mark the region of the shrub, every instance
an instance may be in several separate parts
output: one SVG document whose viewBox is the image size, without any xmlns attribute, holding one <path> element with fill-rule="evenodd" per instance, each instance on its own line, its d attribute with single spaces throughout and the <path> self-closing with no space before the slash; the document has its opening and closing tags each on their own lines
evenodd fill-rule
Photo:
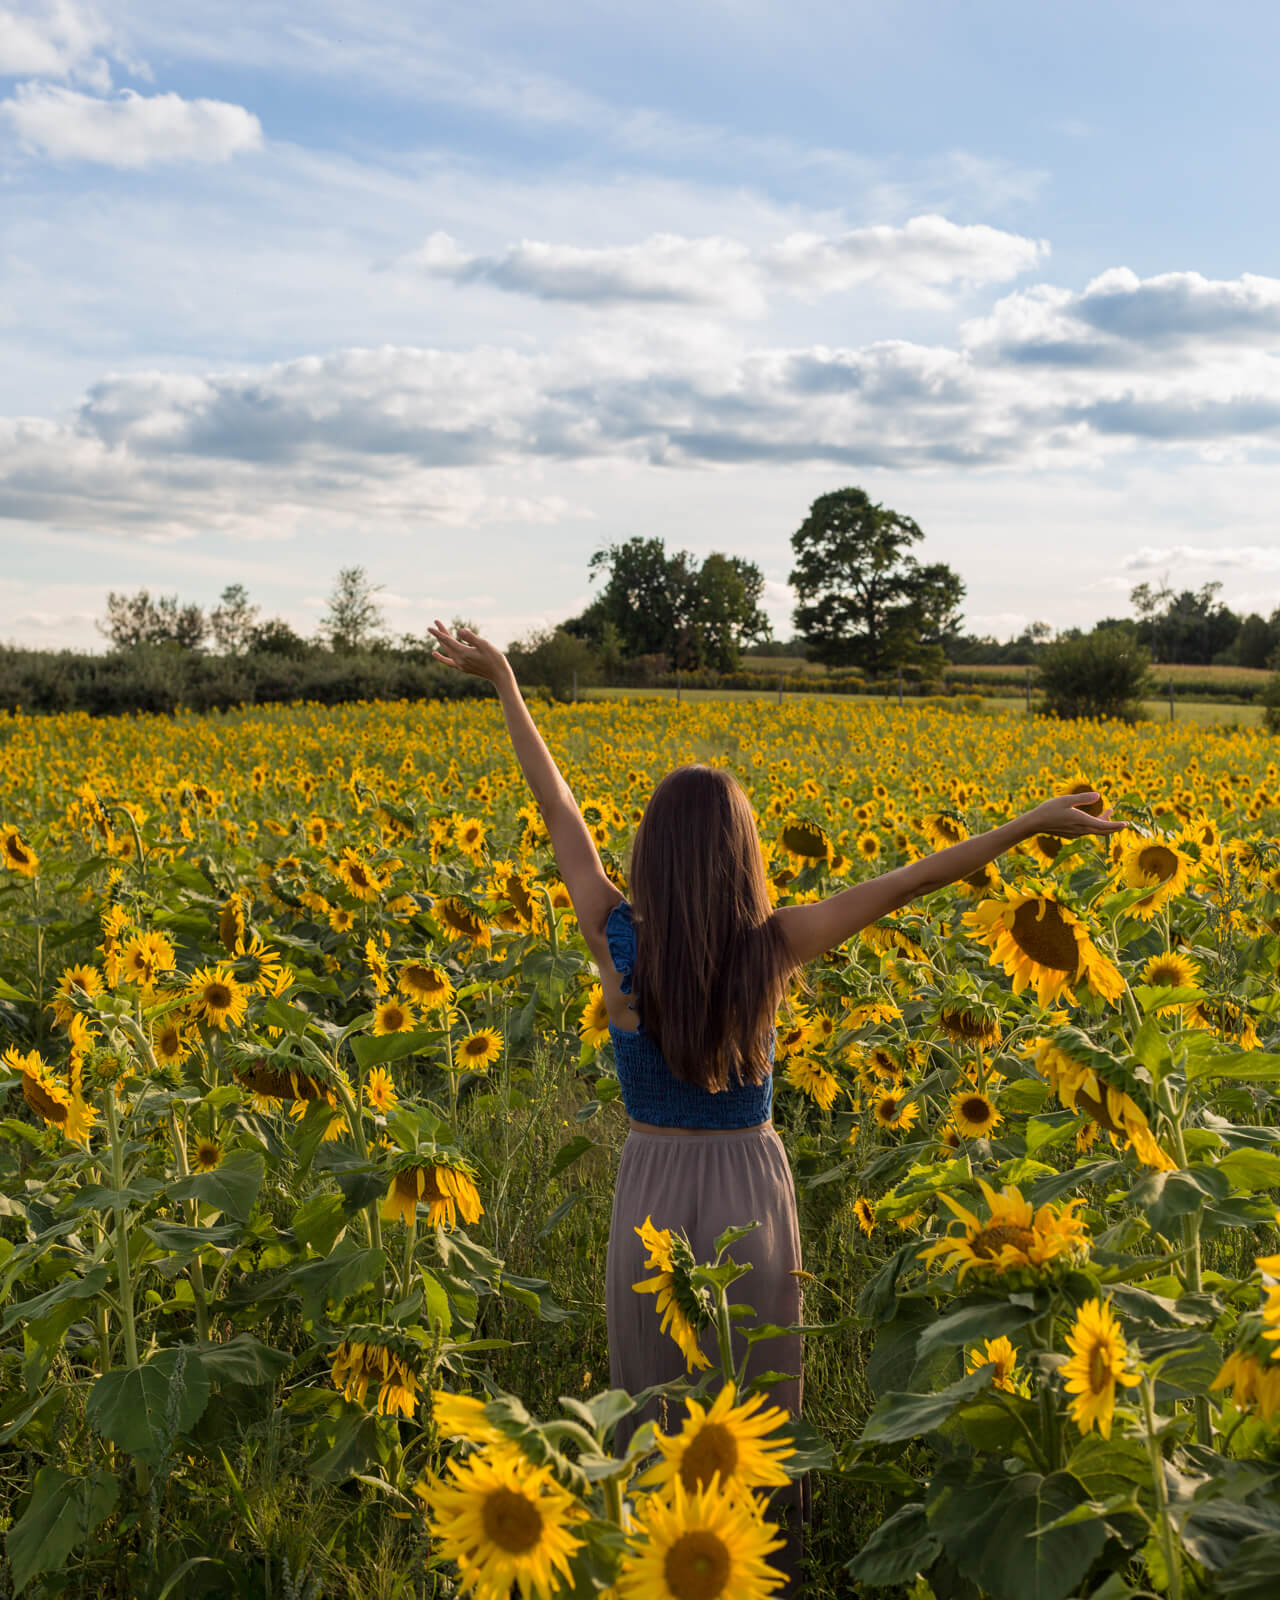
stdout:
<svg viewBox="0 0 1280 1600">
<path fill-rule="evenodd" d="M 559 627 L 552 629 L 535 630 L 526 639 L 512 643 L 507 650 L 508 658 L 519 680 L 545 685 L 558 701 L 572 700 L 575 690 L 597 680 L 599 675 L 597 659 L 589 643 Z"/>
<path fill-rule="evenodd" d="M 1060 639 L 1043 649 L 1039 664 L 1039 684 L 1043 695 L 1042 710 L 1061 719 L 1088 717 L 1135 720 L 1140 710 L 1140 702 L 1149 685 L 1150 654 L 1122 629 L 1105 627 L 1077 637 Z"/>
<path fill-rule="evenodd" d="M 1266 683 L 1260 698 L 1263 709 L 1263 722 L 1267 732 L 1273 734 L 1280 733 L 1280 664 Z"/>
</svg>

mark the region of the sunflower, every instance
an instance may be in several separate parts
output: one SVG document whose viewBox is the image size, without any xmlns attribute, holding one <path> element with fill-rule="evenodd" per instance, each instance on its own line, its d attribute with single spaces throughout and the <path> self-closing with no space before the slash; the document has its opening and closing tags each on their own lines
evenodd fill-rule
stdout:
<svg viewBox="0 0 1280 1600">
<path fill-rule="evenodd" d="M 707 1290 L 693 1287 L 689 1274 L 695 1264 L 689 1244 L 677 1231 L 655 1228 L 650 1217 L 636 1230 L 648 1252 L 645 1267 L 657 1275 L 631 1285 L 636 1293 L 653 1293 L 656 1297 L 656 1308 L 661 1316 L 661 1331 L 670 1335 L 684 1356 L 688 1371 L 708 1368 L 711 1364 L 699 1346 L 699 1331 L 709 1323 L 711 1314 Z"/>
<path fill-rule="evenodd" d="M 945 811 L 939 810 L 922 819 L 920 829 L 934 850 L 942 850 L 968 838 L 968 830 L 960 819 Z"/>
<path fill-rule="evenodd" d="M 486 834 L 485 824 L 478 818 L 470 817 L 455 817 L 454 822 L 454 838 L 459 847 L 478 864 L 483 851 Z"/>
<path fill-rule="evenodd" d="M 810 1057 L 793 1054 L 788 1060 L 784 1075 L 788 1083 L 802 1091 L 824 1111 L 829 1111 L 839 1094 L 840 1086 L 838 1078 L 817 1061 Z"/>
<path fill-rule="evenodd" d="M 364 1087 L 365 1098 L 375 1111 L 384 1114 L 397 1104 L 398 1097 L 393 1081 L 388 1071 L 382 1067 L 374 1067 L 370 1072 Z"/>
<path fill-rule="evenodd" d="M 154 930 L 134 937 L 124 944 L 119 955 L 119 970 L 125 981 L 133 983 L 144 989 L 153 988 L 162 974 L 173 970 L 176 964 L 176 955 L 173 944 L 164 934 Z"/>
<path fill-rule="evenodd" d="M 900 924 L 892 921 L 882 921 L 860 929 L 859 939 L 880 956 L 897 956 L 927 964 L 928 958 L 922 946 L 908 934 Z"/>
<path fill-rule="evenodd" d="M 506 901 L 518 928 L 530 928 L 536 919 L 539 907 L 533 896 L 533 886 L 529 876 L 520 872 L 509 860 L 495 864 L 491 886 L 495 898 Z"/>
<path fill-rule="evenodd" d="M 378 1387 L 377 1412 L 381 1415 L 398 1414 L 413 1418 L 417 1400 L 417 1378 L 404 1354 L 388 1345 L 370 1340 L 346 1338 L 340 1343 L 333 1357 L 331 1379 L 347 1401 L 363 1405 L 370 1385 Z"/>
<path fill-rule="evenodd" d="M 416 1491 L 426 1503 L 441 1558 L 457 1563 L 460 1578 L 459 1593 L 480 1600 L 506 1600 L 516 1591 L 521 1600 L 550 1600 L 571 1582 L 570 1566 L 582 1543 L 572 1530 L 586 1515 L 571 1495 L 556 1482 L 549 1467 L 531 1463 L 518 1449 L 508 1446 L 480 1450 L 463 1458 L 451 1457 L 444 1478 L 431 1473 Z"/>
<path fill-rule="evenodd" d="M 8 1046 L 0 1059 L 5 1066 L 21 1075 L 23 1096 L 30 1108 L 47 1126 L 57 1128 L 68 1140 L 85 1145 L 98 1112 L 75 1091 L 64 1086 L 50 1071 L 37 1050 L 22 1054 L 13 1046 Z"/>
<path fill-rule="evenodd" d="M 465 939 L 478 948 L 488 948 L 491 943 L 490 929 L 483 915 L 470 907 L 460 898 L 452 896 L 439 901 L 434 908 L 437 919 L 455 939 Z"/>
<path fill-rule="evenodd" d="M 927 1246 L 920 1254 L 921 1260 L 959 1267 L 958 1283 L 972 1270 L 980 1277 L 999 1276 L 1024 1268 L 1038 1273 L 1060 1260 L 1072 1266 L 1085 1258 L 1090 1244 L 1084 1224 L 1073 1212 L 1085 1202 L 1078 1198 L 1056 1208 L 1046 1203 L 1036 1211 L 1013 1184 L 997 1192 L 980 1177 L 977 1181 L 987 1203 L 989 1215 L 985 1223 L 944 1192 L 939 1196 L 965 1227 L 961 1235 L 949 1234 Z"/>
<path fill-rule="evenodd" d="M 158 1063 L 163 1066 L 179 1065 L 189 1057 L 191 1049 L 189 1037 L 183 1027 L 181 1017 L 171 1014 L 153 1025 L 151 1040 L 153 1052 Z"/>
<path fill-rule="evenodd" d="M 252 993 L 263 994 L 273 993 L 278 995 L 283 992 L 278 987 L 280 974 L 282 970 L 279 953 L 255 933 L 247 940 L 242 936 L 237 940 L 230 965 L 234 976 Z"/>
<path fill-rule="evenodd" d="M 990 1381 L 994 1387 L 1011 1394 L 1028 1395 L 1028 1386 L 1025 1380 L 1018 1376 L 1017 1350 L 1006 1336 L 985 1340 L 982 1348 L 972 1347 L 966 1354 L 966 1372 L 971 1373 L 986 1365 L 995 1367 Z"/>
<path fill-rule="evenodd" d="M 1094 1068 L 1047 1040 L 1034 1041 L 1033 1064 L 1067 1109 L 1083 1111 L 1093 1123 L 1107 1130 L 1115 1140 L 1133 1149 L 1142 1163 L 1158 1170 L 1175 1170 L 1176 1164 L 1166 1153 L 1152 1134 L 1147 1117 L 1138 1104 L 1121 1088 L 1102 1079 Z"/>
<path fill-rule="evenodd" d="M 483 1072 L 501 1053 L 503 1046 L 503 1035 L 496 1029 L 483 1028 L 462 1039 L 455 1048 L 453 1057 L 455 1068 L 459 1071 Z"/>
<path fill-rule="evenodd" d="M 918 1103 L 905 1100 L 900 1093 L 885 1093 L 878 1096 L 873 1103 L 873 1114 L 876 1122 L 881 1128 L 907 1130 L 918 1120 L 920 1109 Z"/>
<path fill-rule="evenodd" d="M 309 842 L 315 849 L 323 849 L 328 839 L 329 828 L 325 818 L 317 814 L 309 817 L 305 826 L 305 831 Z"/>
<path fill-rule="evenodd" d="M 385 947 L 375 937 L 371 936 L 366 939 L 364 949 L 365 961 L 373 981 L 375 991 L 378 996 L 384 995 L 389 987 L 390 981 L 389 967 L 385 954 Z M 384 939 L 388 937 L 384 932 Z"/>
<path fill-rule="evenodd" d="M 431 964 L 422 962 L 409 962 L 401 967 L 398 977 L 398 989 L 416 1002 L 424 1015 L 447 1007 L 454 996 L 454 987 L 447 975 Z"/>
<path fill-rule="evenodd" d="M 901 1008 L 894 1002 L 871 997 L 848 1002 L 847 1025 L 854 1030 L 873 1024 L 883 1024 L 900 1020 L 903 1014 Z"/>
<path fill-rule="evenodd" d="M 316 1067 L 305 1070 L 294 1060 L 277 1055 L 274 1060 L 264 1055 L 248 1059 L 235 1069 L 236 1080 L 258 1098 L 265 1101 L 309 1101 L 319 1099 L 332 1099 L 332 1092 L 316 1073 Z"/>
<path fill-rule="evenodd" d="M 869 1237 L 876 1227 L 876 1217 L 874 1208 L 870 1200 L 864 1196 L 858 1196 L 853 1203 L 853 1211 L 858 1227 L 864 1235 Z"/>
<path fill-rule="evenodd" d="M 615 1589 L 621 1600 L 763 1600 L 779 1591 L 787 1581 L 783 1573 L 767 1563 L 766 1557 L 785 1543 L 772 1524 L 764 1519 L 751 1501 L 725 1496 L 713 1487 L 687 1494 L 679 1480 L 674 1480 L 668 1496 L 649 1495 L 630 1535 Z"/>
<path fill-rule="evenodd" d="M 246 929 L 246 920 L 243 896 L 237 891 L 231 895 L 220 910 L 218 920 L 218 936 L 228 954 L 234 954 L 237 946 L 244 938 Z"/>
<path fill-rule="evenodd" d="M 827 833 L 821 826 L 812 821 L 791 817 L 786 820 L 778 835 L 777 844 L 788 858 L 801 868 L 830 861 L 832 853 L 832 845 Z"/>
<path fill-rule="evenodd" d="M 1258 1047 L 1259 1037 L 1250 1014 L 1241 1003 L 1226 996 L 1207 998 L 1187 1008 L 1184 1013 L 1187 1024 L 1192 1027 L 1211 1031 L 1221 1038 L 1233 1042 L 1242 1050 L 1252 1050 Z"/>
<path fill-rule="evenodd" d="M 1120 868 L 1122 879 L 1130 888 L 1152 885 L 1152 892 L 1128 908 L 1128 913 L 1148 922 L 1169 901 L 1181 893 L 1186 887 L 1193 864 L 1189 856 L 1173 842 L 1136 836 L 1121 847 Z"/>
<path fill-rule="evenodd" d="M 974 911 L 963 913 L 962 922 L 991 952 L 992 964 L 1001 964 L 1012 979 L 1015 995 L 1034 983 L 1040 1005 L 1051 1005 L 1062 995 L 1074 1004 L 1071 985 L 1083 979 L 1096 994 L 1113 1001 L 1124 992 L 1124 981 L 1117 969 L 1095 948 L 1082 921 L 1046 889 L 1021 890 L 1010 887 L 1003 897 L 982 901 Z"/>
<path fill-rule="evenodd" d="M 355 924 L 355 913 L 347 907 L 334 907 L 329 910 L 327 919 L 332 930 L 340 933 L 349 931 Z"/>
<path fill-rule="evenodd" d="M 998 1014 L 994 1008 L 967 997 L 946 1000 L 937 1012 L 936 1020 L 938 1027 L 955 1042 L 972 1045 L 980 1049 L 993 1048 L 999 1044 L 1002 1037 Z"/>
<path fill-rule="evenodd" d="M 63 969 L 53 995 L 52 1006 L 56 1021 L 65 1027 L 77 1012 L 76 1003 L 91 999 L 103 990 L 103 978 L 97 967 L 91 964 L 80 963 Z"/>
<path fill-rule="evenodd" d="M 192 975 L 187 990 L 195 1014 L 210 1026 L 223 1031 L 243 1021 L 250 996 L 248 990 L 239 983 L 227 968 L 220 966 L 216 968 L 202 968 Z"/>
<path fill-rule="evenodd" d="M 579 1017 L 579 1035 L 583 1043 L 595 1051 L 609 1039 L 609 1017 L 601 984 L 594 984 L 591 989 Z"/>
<path fill-rule="evenodd" d="M 1108 1302 L 1093 1298 L 1083 1303 L 1066 1341 L 1074 1355 L 1060 1368 L 1067 1392 L 1074 1397 L 1071 1402 L 1071 1416 L 1083 1434 L 1091 1431 L 1095 1424 L 1104 1440 L 1110 1438 L 1116 1395 L 1116 1384 L 1131 1388 L 1141 1381 L 1139 1375 L 1126 1371 L 1128 1353 L 1123 1334 Z"/>
<path fill-rule="evenodd" d="M 882 850 L 881 840 L 877 834 L 868 830 L 858 835 L 854 845 L 854 853 L 860 859 L 866 861 L 873 861 L 879 858 Z"/>
<path fill-rule="evenodd" d="M 1143 981 L 1150 986 L 1177 988 L 1196 986 L 1199 975 L 1199 966 L 1193 959 L 1173 951 L 1168 951 L 1149 958 L 1142 970 Z"/>
<path fill-rule="evenodd" d="M 964 895 L 973 897 L 986 896 L 999 892 L 1002 882 L 999 872 L 994 863 L 987 863 L 956 881 L 954 886 Z"/>
<path fill-rule="evenodd" d="M 0 832 L 0 856 L 6 868 L 28 877 L 37 876 L 39 868 L 39 857 L 29 844 L 23 840 L 19 831 L 14 825 L 4 825 Z"/>
<path fill-rule="evenodd" d="M 661 1487 L 678 1480 L 689 1495 L 717 1485 L 722 1493 L 731 1494 L 786 1485 L 790 1477 L 781 1462 L 796 1453 L 788 1437 L 769 1439 L 789 1422 L 788 1412 L 778 1407 L 765 1408 L 765 1398 L 757 1393 L 738 1406 L 733 1384 L 724 1386 L 708 1410 L 693 1399 L 686 1400 L 686 1417 L 680 1433 L 672 1436 L 655 1431 L 655 1444 L 663 1458 L 638 1480 L 638 1487 Z"/>
<path fill-rule="evenodd" d="M 375 1007 L 372 1030 L 375 1037 L 396 1033 L 413 1031 L 416 1018 L 412 1005 L 407 1001 L 392 997 L 382 1001 Z"/>
<path fill-rule="evenodd" d="M 1030 837 L 1026 842 L 1028 848 L 1033 857 L 1037 859 L 1042 866 L 1053 867 L 1066 841 L 1058 836 L 1050 834 L 1038 834 Z"/>
<path fill-rule="evenodd" d="M 346 847 L 333 866 L 336 874 L 354 897 L 363 902 L 376 901 L 387 879 L 350 847 Z"/>
<path fill-rule="evenodd" d="M 202 1172 L 211 1172 L 219 1165 L 222 1155 L 221 1146 L 214 1140 L 203 1136 L 198 1138 L 191 1152 L 191 1166 L 193 1171 Z"/>
<path fill-rule="evenodd" d="M 428 1158 L 410 1154 L 397 1161 L 388 1191 L 380 1210 L 385 1220 L 399 1219 L 408 1226 L 415 1220 L 417 1204 L 427 1205 L 429 1225 L 456 1228 L 459 1212 L 465 1224 L 474 1224 L 484 1212 L 479 1193 L 469 1172 L 462 1163 L 438 1155 Z"/>
<path fill-rule="evenodd" d="M 975 1138 L 987 1137 L 1002 1120 L 1002 1116 L 985 1094 L 976 1091 L 960 1093 L 952 1096 L 951 1103 L 952 1117 L 956 1128 L 964 1137 Z"/>
<path fill-rule="evenodd" d="M 509 1443 L 508 1436 L 486 1416 L 486 1401 L 473 1396 L 458 1394 L 443 1390 L 431 1391 L 433 1419 L 439 1436 L 446 1439 L 461 1438 L 474 1445 L 504 1446 Z"/>
<path fill-rule="evenodd" d="M 794 1001 L 785 1015 L 779 1015 L 775 1025 L 775 1059 L 782 1060 L 796 1052 L 802 1051 L 813 1039 L 813 1027 L 807 1012 L 801 1004 Z"/>
</svg>

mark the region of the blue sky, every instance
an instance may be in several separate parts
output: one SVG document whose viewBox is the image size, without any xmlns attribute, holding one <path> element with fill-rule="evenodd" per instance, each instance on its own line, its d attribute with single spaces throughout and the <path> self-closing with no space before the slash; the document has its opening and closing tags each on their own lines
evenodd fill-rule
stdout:
<svg viewBox="0 0 1280 1600">
<path fill-rule="evenodd" d="M 359 561 L 382 584 L 392 626 L 419 633 L 430 616 L 466 614 L 504 642 L 583 606 L 591 550 L 637 533 L 748 556 L 764 568 L 775 628 L 789 633 L 789 536 L 817 494 L 853 482 L 922 525 L 924 558 L 950 561 L 966 579 L 969 626 L 1004 637 L 1036 617 L 1064 626 L 1127 610 L 1127 590 L 1142 578 L 1221 583 L 1228 602 L 1266 612 L 1279 603 L 1280 219 L 1271 203 L 1280 137 L 1270 106 L 1280 13 L 1258 4 L 724 3 L 409 5 L 318 0 L 310 6 L 0 1 L 0 640 L 91 645 L 107 589 L 143 585 L 211 604 L 230 581 L 310 632 L 337 567 Z"/>
</svg>

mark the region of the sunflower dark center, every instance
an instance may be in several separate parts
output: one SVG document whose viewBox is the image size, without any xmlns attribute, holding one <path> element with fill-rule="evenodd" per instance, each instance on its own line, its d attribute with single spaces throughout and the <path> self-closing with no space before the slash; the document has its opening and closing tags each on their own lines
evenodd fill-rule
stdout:
<svg viewBox="0 0 1280 1600">
<path fill-rule="evenodd" d="M 1096 1394 L 1101 1393 L 1112 1380 L 1111 1367 L 1106 1348 L 1102 1342 L 1097 1342 L 1090 1353 L 1089 1366 L 1089 1379 L 1091 1390 Z"/>
<path fill-rule="evenodd" d="M 30 859 L 29 853 L 25 850 L 20 841 L 11 835 L 5 842 L 6 850 L 11 859 L 20 865 L 26 865 Z"/>
<path fill-rule="evenodd" d="M 356 864 L 352 864 L 349 869 L 351 880 L 356 886 L 361 888 L 368 887 L 369 883 L 368 875 L 360 865 Z"/>
<path fill-rule="evenodd" d="M 731 1569 L 729 1551 L 718 1535 L 708 1529 L 696 1529 L 685 1533 L 672 1544 L 665 1557 L 664 1575 L 668 1589 L 677 1600 L 715 1600 L 725 1592 Z"/>
<path fill-rule="evenodd" d="M 981 1096 L 967 1097 L 961 1104 L 960 1109 L 961 1114 L 969 1124 L 983 1124 L 991 1121 L 993 1108 L 987 1100 Z"/>
<path fill-rule="evenodd" d="M 504 1487 L 492 1491 L 485 1497 L 482 1514 L 482 1521 L 487 1538 L 510 1555 L 518 1555 L 526 1553 L 537 1545 L 542 1536 L 543 1522 L 542 1515 L 536 1505 L 524 1495 Z"/>
<path fill-rule="evenodd" d="M 1040 966 L 1063 972 L 1074 972 L 1079 964 L 1079 954 L 1073 933 L 1063 917 L 1061 910 L 1053 901 L 1028 900 L 1019 906 L 1012 920 L 1010 931 L 1015 942 L 1023 952 Z"/>
<path fill-rule="evenodd" d="M 482 1036 L 477 1036 L 466 1041 L 464 1048 L 464 1053 L 471 1056 L 481 1056 L 487 1054 L 489 1046 L 488 1040 Z"/>
<path fill-rule="evenodd" d="M 680 1468 L 680 1476 L 686 1490 L 691 1493 L 708 1485 L 718 1472 L 722 1491 L 737 1465 L 739 1454 L 737 1442 L 731 1429 L 720 1423 L 705 1423 L 684 1453 Z"/>
<path fill-rule="evenodd" d="M 1056 858 L 1063 845 L 1063 841 L 1054 835 L 1042 834 L 1036 836 L 1036 844 L 1042 853 L 1051 859 Z"/>
<path fill-rule="evenodd" d="M 226 984 L 219 982 L 210 982 L 204 989 L 203 997 L 206 1005 L 215 1010 L 224 1010 L 229 1008 L 232 1003 L 232 992 Z"/>
<path fill-rule="evenodd" d="M 23 1079 L 23 1095 L 31 1109 L 48 1122 L 62 1123 L 66 1121 L 68 1114 L 68 1108 L 53 1097 L 37 1079 L 25 1073 Z"/>
<path fill-rule="evenodd" d="M 969 1243 L 974 1255 L 984 1260 L 997 1258 L 1005 1245 L 1011 1245 L 1020 1250 L 1026 1251 L 1034 1242 L 1035 1236 L 1033 1230 L 1024 1226 L 1007 1223 L 994 1223 L 980 1230 Z"/>
<path fill-rule="evenodd" d="M 1164 845 L 1152 845 L 1143 849 L 1139 854 L 1137 860 L 1138 869 L 1146 876 L 1156 878 L 1161 882 L 1167 882 L 1175 876 L 1178 868 L 1178 856 Z"/>
<path fill-rule="evenodd" d="M 180 1037 L 178 1029 L 171 1025 L 164 1028 L 160 1034 L 158 1042 L 161 1053 L 168 1055 L 175 1053 L 179 1047 Z"/>
<path fill-rule="evenodd" d="M 384 1026 L 393 1031 L 400 1031 L 404 1026 L 406 1018 L 405 1012 L 398 1005 L 389 1005 L 384 1009 L 383 1016 Z"/>
</svg>

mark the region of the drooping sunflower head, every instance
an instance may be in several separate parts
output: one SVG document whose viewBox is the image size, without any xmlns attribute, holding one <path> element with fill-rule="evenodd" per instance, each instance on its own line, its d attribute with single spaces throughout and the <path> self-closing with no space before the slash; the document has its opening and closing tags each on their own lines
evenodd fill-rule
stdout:
<svg viewBox="0 0 1280 1600">
<path fill-rule="evenodd" d="M 387 1194 L 382 1205 L 382 1216 L 387 1220 L 398 1219 L 408 1225 L 415 1220 L 419 1203 L 427 1207 L 429 1226 L 457 1227 L 459 1215 L 465 1224 L 472 1225 L 485 1212 L 471 1170 L 459 1157 L 438 1151 L 406 1153 L 395 1160 Z"/>
<path fill-rule="evenodd" d="M 243 896 L 237 891 L 231 895 L 220 910 L 218 918 L 218 937 L 227 953 L 234 954 L 246 931 L 246 916 Z"/>
<path fill-rule="evenodd" d="M 832 845 L 827 833 L 818 823 L 793 816 L 785 822 L 778 836 L 778 844 L 787 856 L 800 867 L 829 862 L 832 852 Z"/>
<path fill-rule="evenodd" d="M 436 917 L 449 936 L 455 939 L 464 939 L 479 948 L 487 948 L 491 941 L 489 925 L 482 912 L 469 905 L 459 897 L 451 896 L 437 902 L 434 911 Z"/>
<path fill-rule="evenodd" d="M 391 1330 L 357 1325 L 349 1329 L 333 1355 L 331 1376 L 334 1384 L 348 1401 L 364 1405 L 369 1388 L 377 1388 L 376 1410 L 380 1414 L 413 1417 L 418 1397 L 416 1365 L 418 1354 L 417 1347 Z"/>
<path fill-rule="evenodd" d="M 18 829 L 12 825 L 4 825 L 0 832 L 0 859 L 6 868 L 28 877 L 36 877 L 39 869 L 39 857 L 32 847 L 23 839 Z"/>
<path fill-rule="evenodd" d="M 998 1012 L 995 1007 L 970 996 L 954 996 L 943 1002 L 936 1015 L 936 1022 L 943 1033 L 956 1042 L 984 1049 L 998 1045 L 1002 1036 Z"/>
<path fill-rule="evenodd" d="M 710 1324 L 712 1313 L 709 1290 L 694 1283 L 692 1275 L 696 1262 L 688 1242 L 678 1230 L 656 1228 L 649 1217 L 636 1231 L 647 1251 L 645 1267 L 656 1275 L 631 1285 L 637 1294 L 655 1294 L 661 1330 L 670 1336 L 684 1355 L 688 1372 L 709 1367 L 710 1361 L 700 1347 L 699 1333 Z"/>
<path fill-rule="evenodd" d="M 865 1196 L 858 1196 L 853 1203 L 853 1210 L 855 1219 L 860 1230 L 865 1236 L 870 1236 L 876 1226 L 876 1217 L 873 1203 Z"/>
<path fill-rule="evenodd" d="M 445 973 L 429 962 L 408 962 L 400 969 L 398 983 L 400 990 L 417 1002 L 424 1012 L 431 1012 L 448 1006 L 454 995 L 453 984 Z"/>
</svg>

